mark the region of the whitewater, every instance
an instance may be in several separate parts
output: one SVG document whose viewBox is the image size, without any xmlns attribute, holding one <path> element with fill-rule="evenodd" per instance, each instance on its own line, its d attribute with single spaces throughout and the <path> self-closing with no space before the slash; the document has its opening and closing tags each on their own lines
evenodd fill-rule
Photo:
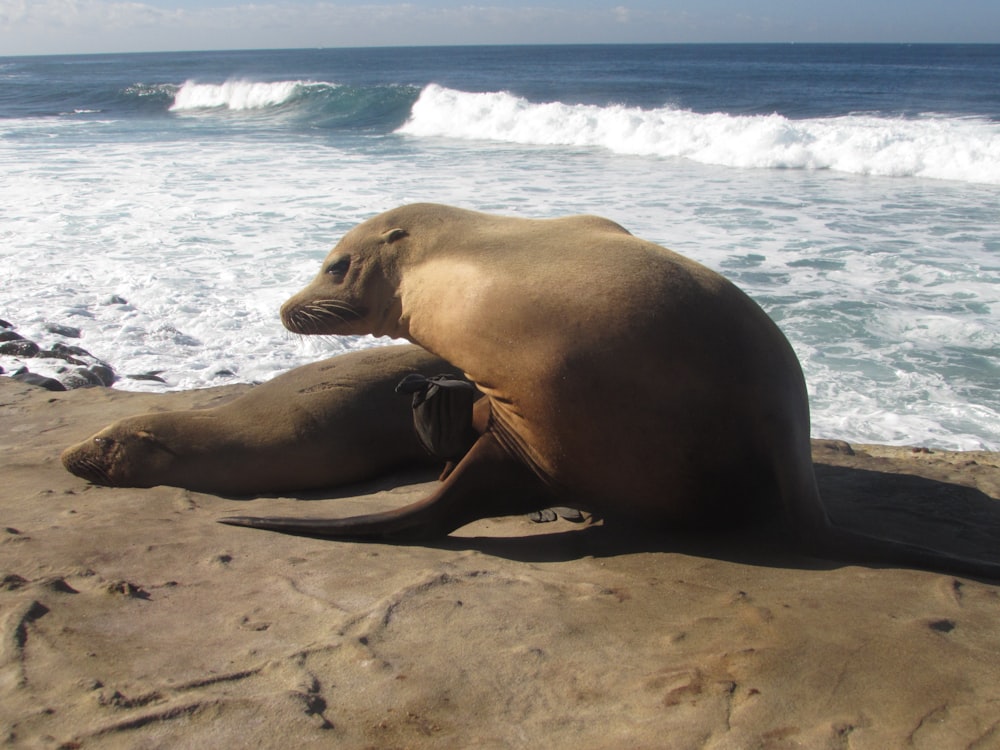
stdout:
<svg viewBox="0 0 1000 750">
<path fill-rule="evenodd" d="M 809 381 L 814 435 L 866 442 L 1000 449 L 1000 207 L 1000 119 L 976 93 L 968 107 L 909 94 L 889 102 L 843 101 L 835 106 L 814 91 L 795 107 L 718 106 L 734 97 L 667 91 L 652 70 L 652 51 L 632 51 L 637 66 L 595 83 L 594 53 L 551 52 L 540 62 L 499 49 L 475 53 L 494 66 L 459 66 L 454 53 L 372 52 L 249 54 L 123 58 L 129 70 L 103 58 L 0 61 L 0 317 L 43 346 L 66 340 L 48 330 L 52 323 L 77 327 L 82 336 L 71 341 L 116 367 L 120 389 L 164 390 L 266 380 L 281 371 L 348 349 L 389 343 L 368 338 L 300 338 L 283 331 L 276 314 L 281 303 L 310 280 L 331 245 L 351 226 L 392 206 L 418 200 L 535 218 L 585 212 L 608 216 L 637 234 L 696 259 L 732 279 L 762 305 L 792 341 Z M 53 373 L 58 364 L 0 356 L 0 367 Z M 553 84 L 540 82 L 554 55 L 578 75 Z M 692 83 L 719 50 L 687 51 Z M 725 67 L 730 77 L 750 76 L 742 59 Z M 64 76 L 88 66 L 71 89 Z M 126 377 L 157 372 L 163 383 Z"/>
<path fill-rule="evenodd" d="M 593 147 L 624 155 L 684 158 L 706 164 L 742 168 L 777 169 L 828 169 L 862 175 L 921 177 L 1000 185 L 1000 123 L 979 117 L 956 118 L 928 113 L 916 118 L 887 118 L 861 114 L 796 120 L 777 114 L 739 116 L 723 112 L 704 114 L 674 107 L 647 109 L 619 105 L 601 106 L 556 102 L 534 103 L 508 92 L 463 92 L 431 84 L 421 90 L 405 123 L 394 131 L 404 135 L 545 146 Z M 207 110 L 241 111 L 280 108 L 314 95 L 330 94 L 344 87 L 337 83 L 308 81 L 259 82 L 235 80 L 214 85 L 188 81 L 177 89 L 170 111 L 190 113 Z"/>
<path fill-rule="evenodd" d="M 398 132 L 415 136 L 497 141 L 531 145 L 598 147 L 620 154 L 638 156 L 679 157 L 707 164 L 741 168 L 829 169 L 861 175 L 910 176 L 1000 184 L 1000 123 L 978 118 L 957 119 L 932 115 L 911 119 L 855 115 L 794 121 L 779 114 L 740 116 L 722 112 L 706 114 L 670 107 L 651 110 L 621 106 L 567 105 L 559 102 L 535 104 L 506 92 L 468 93 L 431 85 L 422 91 L 410 118 Z"/>
</svg>

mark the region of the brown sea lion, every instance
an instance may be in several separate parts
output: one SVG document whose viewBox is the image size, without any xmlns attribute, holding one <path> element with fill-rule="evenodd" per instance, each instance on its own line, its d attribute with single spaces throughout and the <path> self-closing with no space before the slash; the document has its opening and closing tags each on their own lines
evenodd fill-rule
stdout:
<svg viewBox="0 0 1000 750">
<path fill-rule="evenodd" d="M 228 518 L 225 523 L 327 537 L 432 538 L 482 517 L 527 512 L 558 504 L 667 527 L 740 523 L 773 506 L 784 512 L 791 535 L 805 552 L 824 557 L 875 560 L 1000 576 L 1000 566 L 958 559 L 928 549 L 863 536 L 831 525 L 819 496 L 811 460 L 808 400 L 802 370 L 788 341 L 761 308 L 727 279 L 691 260 L 636 237 L 614 222 L 591 216 L 538 220 L 495 216 L 441 205 L 417 204 L 385 212 L 352 229 L 328 255 L 317 278 L 282 306 L 284 326 L 300 334 L 374 334 L 406 338 L 456 365 L 486 396 L 479 409 L 489 409 L 486 430 L 435 493 L 417 503 L 392 511 L 344 519 Z"/>
<path fill-rule="evenodd" d="M 410 372 L 431 376 L 457 370 L 415 345 L 379 347 L 345 354 L 286 372 L 226 404 L 208 409 L 153 413 L 121 419 L 61 454 L 66 469 L 96 484 L 136 487 L 171 485 L 199 491 L 238 495 L 326 488 L 370 478 L 397 467 L 419 463 L 440 465 L 443 461 L 430 455 L 417 440 L 407 399 L 393 392 L 395 385 Z"/>
</svg>

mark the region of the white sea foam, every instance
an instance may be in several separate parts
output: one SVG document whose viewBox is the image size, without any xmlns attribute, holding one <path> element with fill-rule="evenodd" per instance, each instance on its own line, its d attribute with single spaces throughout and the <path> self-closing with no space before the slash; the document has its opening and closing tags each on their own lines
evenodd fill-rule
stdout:
<svg viewBox="0 0 1000 750">
<path fill-rule="evenodd" d="M 258 82 L 246 80 L 230 80 L 220 84 L 213 84 L 190 81 L 185 82 L 176 93 L 171 111 L 184 111 L 222 108 L 235 111 L 260 109 L 279 106 L 289 101 L 305 88 L 318 85 L 331 86 L 335 84 L 318 84 L 313 82 L 296 80 L 272 82 Z"/>
<path fill-rule="evenodd" d="M 414 136 L 501 141 L 529 145 L 551 145 L 604 148 L 619 154 L 686 158 L 700 163 L 745 168 L 828 169 L 863 175 L 914 176 L 1000 185 L 1000 123 L 974 118 L 925 117 L 910 119 L 855 115 L 832 118 L 793 120 L 778 114 L 746 116 L 718 113 L 702 114 L 675 108 L 642 109 L 634 107 L 532 102 L 505 92 L 467 93 L 432 84 L 424 88 L 407 121 L 397 132 Z"/>
<path fill-rule="evenodd" d="M 814 434 L 851 440 L 963 448 L 1000 447 L 1000 400 L 996 395 L 1000 277 L 996 187 L 954 182 L 867 178 L 831 171 L 733 169 L 680 160 L 618 158 L 603 149 L 574 151 L 456 140 L 389 139 L 378 147 L 301 139 L 235 140 L 208 127 L 204 139 L 123 142 L 89 136 L 108 124 L 55 120 L 5 121 L 0 129 L 0 204 L 5 208 L 0 230 L 0 316 L 43 345 L 54 341 L 45 324 L 63 323 L 82 329 L 78 344 L 126 374 L 161 370 L 168 386 L 125 380 L 118 387 L 149 390 L 267 379 L 276 373 L 348 348 L 374 345 L 371 339 L 294 337 L 282 329 L 276 312 L 283 301 L 312 278 L 331 244 L 356 223 L 392 206 L 424 199 L 502 213 L 541 217 L 583 212 L 606 215 L 643 237 L 673 248 L 725 273 L 758 300 L 783 328 L 802 360 L 812 396 Z M 7 370 L 35 360 L 0 359 Z M 128 302 L 107 304 L 114 294 Z"/>
</svg>

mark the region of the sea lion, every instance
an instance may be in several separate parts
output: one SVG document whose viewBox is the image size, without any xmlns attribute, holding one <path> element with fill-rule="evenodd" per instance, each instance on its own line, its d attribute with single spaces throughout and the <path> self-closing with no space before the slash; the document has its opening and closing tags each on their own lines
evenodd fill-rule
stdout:
<svg viewBox="0 0 1000 750">
<path fill-rule="evenodd" d="M 411 372 L 429 376 L 456 372 L 455 368 L 417 346 L 405 345 L 374 348 L 345 354 L 291 370 L 216 408 L 153 413 L 122 419 L 62 453 L 62 462 L 69 471 L 97 484 L 136 487 L 168 485 L 206 492 L 240 495 L 326 488 L 366 479 L 407 464 L 443 464 L 442 460 L 429 454 L 416 438 L 406 398 L 393 392 L 397 383 Z"/>
<path fill-rule="evenodd" d="M 344 519 L 226 518 L 225 523 L 317 536 L 399 539 L 434 538 L 481 517 L 530 512 L 558 503 L 595 512 L 607 519 L 627 517 L 645 525 L 714 527 L 741 523 L 773 508 L 783 512 L 792 538 L 808 553 L 823 557 L 863 559 L 1000 576 L 1000 566 L 965 560 L 906 544 L 863 536 L 831 525 L 821 501 L 811 461 L 809 407 L 804 377 L 792 346 L 766 313 L 731 282 L 698 263 L 633 235 L 611 220 L 587 215 L 541 220 L 495 216 L 441 205 L 413 204 L 385 212 L 351 229 L 328 255 L 317 278 L 282 306 L 283 325 L 299 334 L 372 334 L 406 338 L 454 364 L 486 395 L 476 410 L 489 410 L 483 434 L 435 492 L 417 503 L 392 511 Z"/>
</svg>

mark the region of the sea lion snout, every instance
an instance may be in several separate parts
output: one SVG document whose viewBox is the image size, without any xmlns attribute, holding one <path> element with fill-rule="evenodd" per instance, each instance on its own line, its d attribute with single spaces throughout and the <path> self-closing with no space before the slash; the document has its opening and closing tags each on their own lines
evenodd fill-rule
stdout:
<svg viewBox="0 0 1000 750">
<path fill-rule="evenodd" d="M 64 450 L 61 456 L 61 460 L 65 468 L 71 473 L 95 484 L 112 486 L 116 484 L 112 476 L 112 469 L 114 456 L 119 446 L 118 440 L 99 434 Z"/>
<path fill-rule="evenodd" d="M 138 487 L 149 487 L 158 483 L 158 473 L 164 463 L 169 461 L 173 451 L 148 429 L 148 417 L 125 418 L 110 425 L 83 441 L 64 450 L 61 456 L 62 463 L 69 472 L 94 484 L 117 487 L 129 486 Z"/>
<path fill-rule="evenodd" d="M 291 332 L 304 335 L 328 334 L 338 330 L 344 325 L 360 320 L 365 317 L 365 312 L 346 302 L 334 299 L 321 299 L 301 300 L 294 298 L 283 304 L 280 313 L 282 324 Z"/>
</svg>

